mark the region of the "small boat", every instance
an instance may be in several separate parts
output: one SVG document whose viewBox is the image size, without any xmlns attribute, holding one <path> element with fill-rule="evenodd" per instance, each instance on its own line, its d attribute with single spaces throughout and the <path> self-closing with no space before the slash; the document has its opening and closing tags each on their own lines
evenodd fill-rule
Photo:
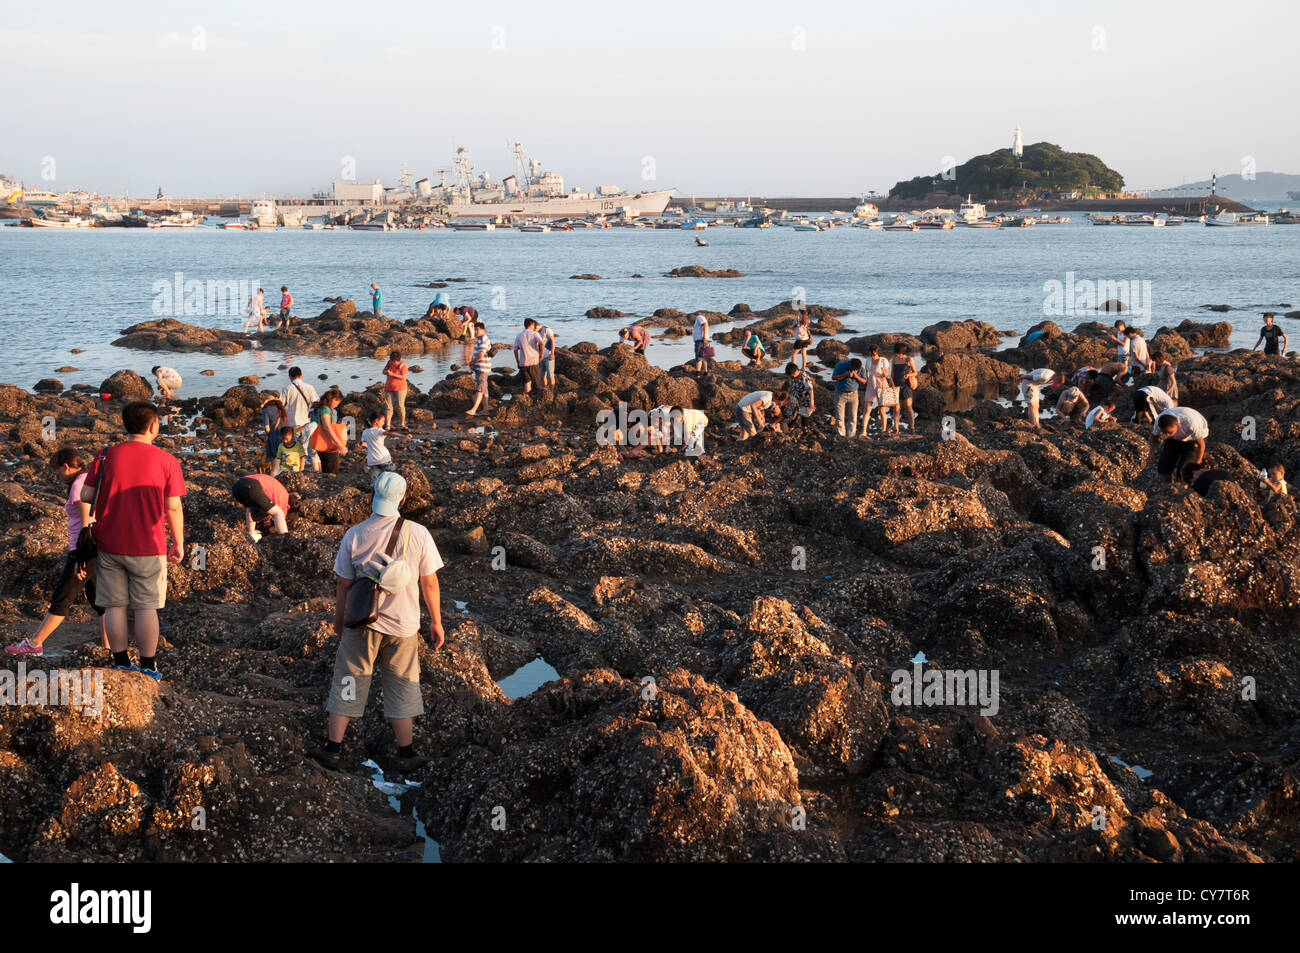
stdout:
<svg viewBox="0 0 1300 953">
<path fill-rule="evenodd" d="M 1037 224 L 1049 224 L 1053 225 L 1062 224 L 1066 224 L 1070 221 L 1068 217 L 1064 216 L 1057 216 L 1045 215 L 1037 218 Z"/>
<path fill-rule="evenodd" d="M 491 231 L 496 229 L 495 223 L 489 221 L 487 222 L 464 222 L 452 223 L 451 227 L 457 231 Z"/>
<path fill-rule="evenodd" d="M 793 226 L 794 231 L 817 232 L 822 231 L 822 226 L 811 222 L 801 223 Z"/>
<path fill-rule="evenodd" d="M 148 228 L 189 228 L 198 227 L 203 217 L 197 217 L 187 210 L 177 213 L 163 216 L 148 223 Z"/>
<path fill-rule="evenodd" d="M 1154 215 L 1147 214 L 1143 215 L 1135 215 L 1125 216 L 1120 224 L 1127 226 L 1152 227 L 1163 227 L 1166 223 L 1165 219 Z"/>
<path fill-rule="evenodd" d="M 518 229 L 520 232 L 539 233 L 546 233 L 551 231 L 551 226 L 545 224 L 533 223 L 520 225 Z"/>
<path fill-rule="evenodd" d="M 90 228 L 95 227 L 95 222 L 91 219 L 73 215 L 57 215 L 47 214 L 42 216 L 34 216 L 29 220 L 31 227 L 52 228 Z"/>
<path fill-rule="evenodd" d="M 926 216 L 916 221 L 916 225 L 921 229 L 930 229 L 947 230 L 955 228 L 955 224 L 951 217 L 943 216 Z"/>
<path fill-rule="evenodd" d="M 697 236 L 695 239 L 696 246 L 701 247 L 708 247 L 708 242 L 701 237 Z"/>
<path fill-rule="evenodd" d="M 301 226 L 303 229 L 314 230 L 323 230 L 326 226 L 322 223 L 308 220 L 303 222 Z"/>
<path fill-rule="evenodd" d="M 989 219 L 982 219 L 964 223 L 965 227 L 971 228 L 990 229 L 1002 228 L 1002 223 Z"/>
<path fill-rule="evenodd" d="M 884 224 L 879 218 L 870 220 L 855 222 L 852 227 L 871 230 L 879 230 L 883 228 Z"/>
<path fill-rule="evenodd" d="M 228 222 L 223 224 L 222 228 L 229 230 L 250 230 L 250 224 L 242 221 L 235 221 L 233 222 Z"/>
<path fill-rule="evenodd" d="M 362 222 L 349 224 L 350 229 L 357 230 L 388 231 L 392 228 L 387 222 L 377 221 Z"/>
<path fill-rule="evenodd" d="M 890 224 L 883 226 L 883 230 L 894 231 L 909 231 L 913 232 L 921 230 L 915 222 L 898 220 Z"/>
</svg>

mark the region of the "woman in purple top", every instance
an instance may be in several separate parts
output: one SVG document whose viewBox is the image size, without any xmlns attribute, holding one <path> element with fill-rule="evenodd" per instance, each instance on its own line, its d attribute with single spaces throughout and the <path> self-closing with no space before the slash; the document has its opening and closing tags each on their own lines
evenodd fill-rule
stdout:
<svg viewBox="0 0 1300 953">
<path fill-rule="evenodd" d="M 67 514 L 68 550 L 64 565 L 47 613 L 39 629 L 32 637 L 23 639 L 15 645 L 5 647 L 6 654 L 43 656 L 43 643 L 62 623 L 76 600 L 79 590 L 83 589 L 89 602 L 99 616 L 101 644 L 107 646 L 102 610 L 95 603 L 95 560 L 83 565 L 76 562 L 75 551 L 80 531 L 90 518 L 90 505 L 81 501 L 81 492 L 87 477 L 86 463 L 77 449 L 66 447 L 56 451 L 49 465 L 68 491 L 65 507 Z"/>
</svg>

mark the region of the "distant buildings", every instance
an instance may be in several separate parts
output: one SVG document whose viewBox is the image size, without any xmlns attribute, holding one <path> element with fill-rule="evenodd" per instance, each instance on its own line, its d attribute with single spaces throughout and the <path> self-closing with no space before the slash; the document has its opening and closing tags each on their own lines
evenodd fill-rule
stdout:
<svg viewBox="0 0 1300 953">
<path fill-rule="evenodd" d="M 347 180 L 335 180 L 333 184 L 333 197 L 338 204 L 349 205 L 377 204 L 382 201 L 384 193 L 383 185 L 377 180 L 367 183 L 359 183 Z"/>
</svg>

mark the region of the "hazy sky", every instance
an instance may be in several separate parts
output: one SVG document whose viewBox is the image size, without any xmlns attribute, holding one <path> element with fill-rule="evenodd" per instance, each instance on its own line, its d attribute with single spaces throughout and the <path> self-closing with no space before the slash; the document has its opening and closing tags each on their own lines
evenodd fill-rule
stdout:
<svg viewBox="0 0 1300 953">
<path fill-rule="evenodd" d="M 887 189 L 898 180 L 1008 144 L 1018 123 L 1027 143 L 1043 140 L 1097 154 L 1136 188 L 1161 187 L 1239 171 L 1248 156 L 1259 171 L 1300 172 L 1292 48 L 1300 35 L 1300 5 L 1291 0 L 1211 2 L 800 2 L 484 2 L 447 4 L 310 2 L 20 3 L 6 0 L 0 42 L 0 171 L 55 190 L 79 187 L 111 193 L 201 195 L 305 194 L 328 186 L 351 155 L 358 179 L 395 183 L 402 161 L 420 176 L 450 165 L 455 144 L 467 146 L 477 167 L 499 178 L 513 170 L 505 145 L 514 138 L 573 186 L 674 187 L 693 194 L 848 195 Z"/>
</svg>

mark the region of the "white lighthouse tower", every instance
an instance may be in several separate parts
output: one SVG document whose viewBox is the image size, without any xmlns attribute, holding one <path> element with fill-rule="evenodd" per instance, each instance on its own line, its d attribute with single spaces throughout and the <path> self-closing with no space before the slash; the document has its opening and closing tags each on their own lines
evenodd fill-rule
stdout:
<svg viewBox="0 0 1300 953">
<path fill-rule="evenodd" d="M 1015 129 L 1013 145 L 1012 148 L 1013 154 L 1017 161 L 1021 160 L 1023 156 L 1023 144 L 1022 140 L 1021 127 L 1017 126 Z"/>
</svg>

